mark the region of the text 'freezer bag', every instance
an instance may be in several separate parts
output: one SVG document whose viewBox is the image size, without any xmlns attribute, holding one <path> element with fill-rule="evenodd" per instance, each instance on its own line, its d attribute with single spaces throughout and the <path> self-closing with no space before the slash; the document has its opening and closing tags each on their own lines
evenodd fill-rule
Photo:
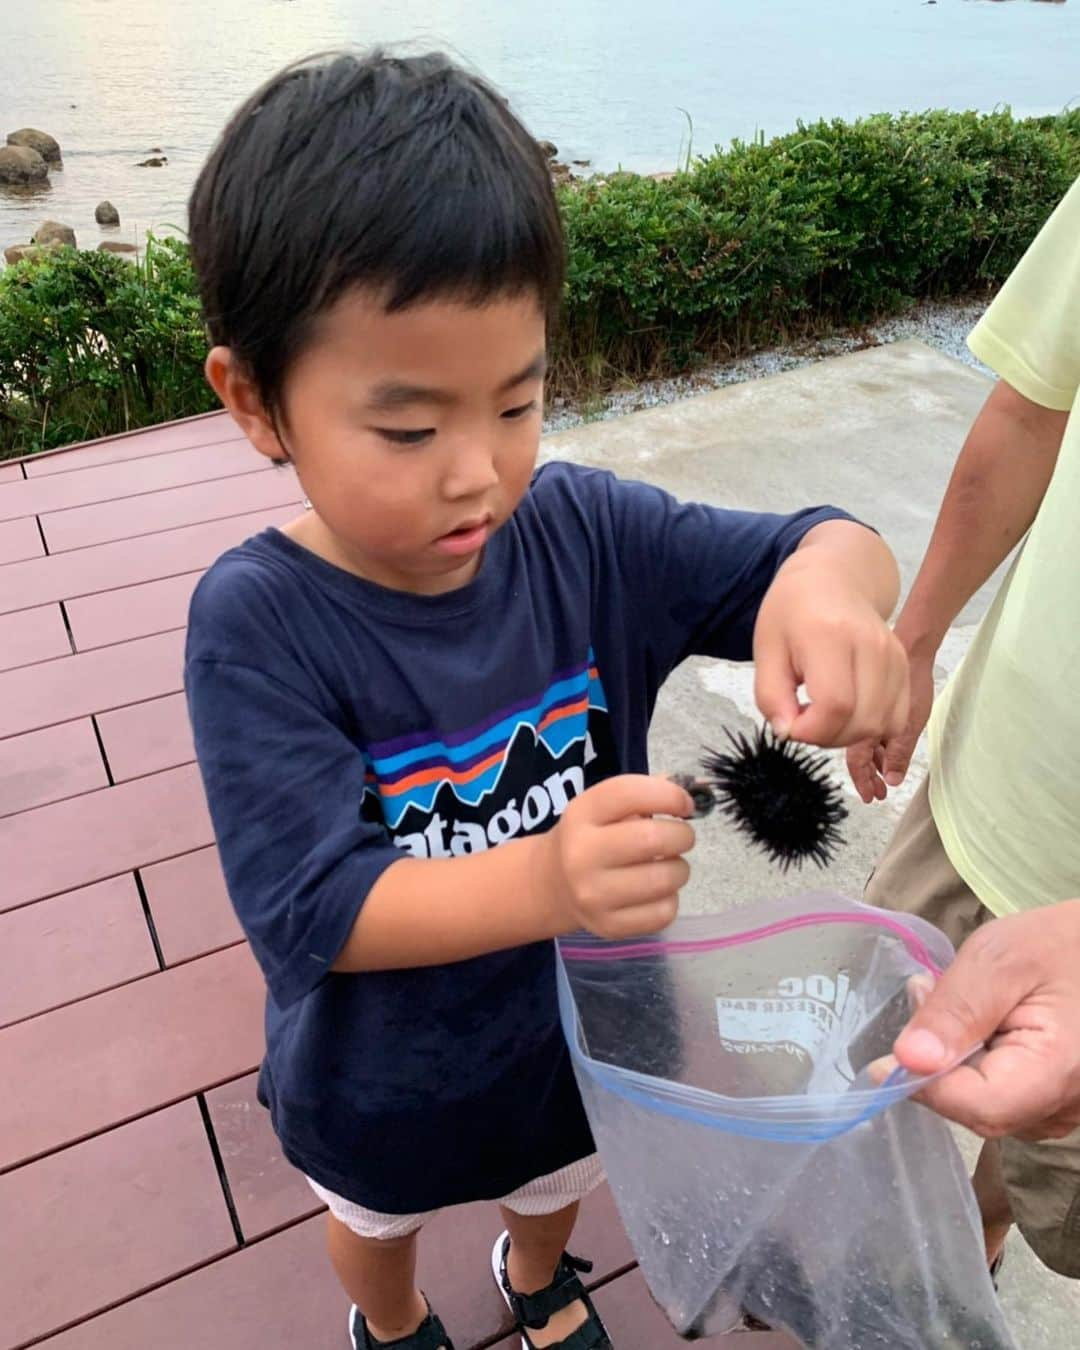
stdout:
<svg viewBox="0 0 1080 1350">
<path fill-rule="evenodd" d="M 947 939 L 928 924 L 825 894 L 679 920 L 659 939 L 615 944 L 581 935 L 560 943 L 559 1003 L 585 1106 L 622 1218 L 652 1293 L 678 1332 L 689 1337 L 732 1329 L 744 1309 L 816 1350 L 1001 1350 L 1012 1345 L 986 1268 L 975 1200 L 947 1123 L 908 1098 L 920 1082 L 900 1072 L 874 1088 L 864 1070 L 890 1047 L 911 1013 L 907 984 L 912 975 L 939 972 L 954 955 Z"/>
</svg>

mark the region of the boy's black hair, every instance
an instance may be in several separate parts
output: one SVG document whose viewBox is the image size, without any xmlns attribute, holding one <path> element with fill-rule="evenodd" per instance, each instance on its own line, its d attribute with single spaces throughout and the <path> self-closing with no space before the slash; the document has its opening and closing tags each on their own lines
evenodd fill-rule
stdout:
<svg viewBox="0 0 1080 1350">
<path fill-rule="evenodd" d="M 232 117 L 196 181 L 188 206 L 191 247 L 211 340 L 230 347 L 250 374 L 272 418 L 279 418 L 287 369 L 309 340 L 318 316 L 351 288 L 373 288 L 383 294 L 390 312 L 433 297 L 454 297 L 481 304 L 499 295 L 534 292 L 551 320 L 561 301 L 565 264 L 563 232 L 545 155 L 498 93 L 439 53 L 405 58 L 377 50 L 363 55 L 335 52 L 303 60 L 282 70 L 246 101 Z"/>
</svg>

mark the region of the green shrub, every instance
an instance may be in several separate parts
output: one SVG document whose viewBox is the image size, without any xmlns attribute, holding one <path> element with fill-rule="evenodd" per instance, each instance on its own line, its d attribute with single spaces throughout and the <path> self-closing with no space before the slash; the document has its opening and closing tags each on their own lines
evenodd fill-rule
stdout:
<svg viewBox="0 0 1080 1350">
<path fill-rule="evenodd" d="M 0 456 L 24 453 L 119 432 L 209 410 L 216 402 L 201 373 L 207 344 L 187 248 L 181 241 L 150 239 L 137 266 L 111 254 L 62 248 L 0 272 Z"/>
<path fill-rule="evenodd" d="M 1080 111 L 1051 118 L 1016 120 L 1007 112 L 989 114 L 935 112 L 897 117 L 882 114 L 853 123 L 818 122 L 767 143 L 740 143 L 699 161 L 691 170 L 663 183 L 626 175 L 562 192 L 570 254 L 567 315 L 556 374 L 563 384 L 579 388 L 598 376 L 638 376 L 683 368 L 699 358 L 738 351 L 839 324 L 857 324 L 894 312 L 920 299 L 986 291 L 1003 281 L 1080 171 Z"/>
<path fill-rule="evenodd" d="M 1079 110 L 1059 116 L 1017 120 L 1007 110 L 988 115 L 942 112 L 813 123 L 770 142 L 736 143 L 663 182 L 624 173 L 559 188 L 568 241 L 566 316 L 553 346 L 553 393 L 594 394 L 616 379 L 684 370 L 699 361 L 831 327 L 863 323 L 928 298 L 986 292 L 1004 280 L 1080 170 Z M 63 250 L 0 272 L 0 455 L 23 453 L 204 411 L 215 405 L 201 374 L 206 341 L 186 247 L 177 241 L 151 241 L 138 268 L 107 255 Z"/>
</svg>

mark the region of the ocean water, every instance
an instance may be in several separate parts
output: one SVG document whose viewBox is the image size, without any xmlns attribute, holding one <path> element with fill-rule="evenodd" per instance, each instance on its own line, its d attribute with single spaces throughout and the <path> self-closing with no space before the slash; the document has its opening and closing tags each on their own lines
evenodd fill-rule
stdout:
<svg viewBox="0 0 1080 1350">
<path fill-rule="evenodd" d="M 565 160 L 588 160 L 597 168 L 669 169 L 687 152 L 691 123 L 694 152 L 763 132 L 769 136 L 792 129 L 797 120 L 940 107 L 991 109 L 1008 103 L 1018 114 L 1056 111 L 1080 96 L 1080 0 L 1060 4 L 966 0 L 684 0 L 677 6 L 630 0 L 407 0 L 4 0 L 0 5 L 0 137 L 25 124 L 48 130 L 61 142 L 65 163 L 41 190 L 0 190 L 0 247 L 26 240 L 45 217 L 73 225 L 84 247 L 110 236 L 134 240 L 147 229 L 184 228 L 186 197 L 199 166 L 231 109 L 264 78 L 292 58 L 330 47 L 376 43 L 449 48 L 504 89 L 536 135 L 555 141 Z M 122 214 L 120 231 L 104 231 L 93 222 L 94 206 L 107 197 Z M 157 148 L 169 159 L 162 168 L 135 167 Z"/>
</svg>

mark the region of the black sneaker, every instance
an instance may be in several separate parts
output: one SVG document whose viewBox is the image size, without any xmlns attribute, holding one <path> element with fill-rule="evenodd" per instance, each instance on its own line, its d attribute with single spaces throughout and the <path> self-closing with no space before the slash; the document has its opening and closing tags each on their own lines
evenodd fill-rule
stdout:
<svg viewBox="0 0 1080 1350">
<path fill-rule="evenodd" d="M 495 1242 L 492 1255 L 492 1267 L 494 1278 L 516 1321 L 521 1337 L 521 1350 L 537 1350 L 528 1334 L 530 1329 L 539 1330 L 545 1326 L 553 1314 L 578 1301 L 584 1304 L 588 1316 L 583 1324 L 547 1350 L 614 1350 L 605 1328 L 578 1274 L 592 1271 L 592 1263 L 563 1253 L 551 1285 L 530 1295 L 521 1295 L 513 1289 L 508 1278 L 506 1266 L 510 1245 L 509 1233 L 504 1232 Z"/>
<path fill-rule="evenodd" d="M 353 1350 L 402 1350 L 455 1350 L 438 1316 L 433 1313 L 428 1304 L 428 1315 L 415 1332 L 407 1336 L 386 1342 L 376 1340 L 369 1332 L 365 1318 L 354 1304 L 349 1313 L 348 1326 Z"/>
</svg>

